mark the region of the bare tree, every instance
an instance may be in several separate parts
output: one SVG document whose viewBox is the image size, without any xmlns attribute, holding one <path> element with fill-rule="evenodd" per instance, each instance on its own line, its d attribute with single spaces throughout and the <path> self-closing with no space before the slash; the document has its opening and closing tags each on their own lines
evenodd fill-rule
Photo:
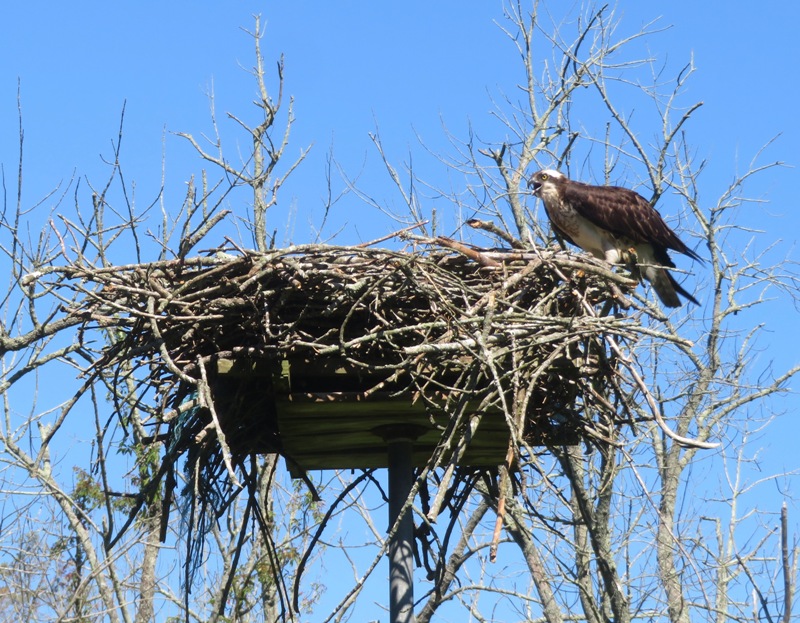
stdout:
<svg viewBox="0 0 800 623">
<path fill-rule="evenodd" d="M 283 106 L 284 90 L 284 60 L 282 56 L 277 64 L 278 83 L 277 96 L 267 88 L 267 70 L 265 66 L 260 44 L 263 34 L 260 17 L 256 15 L 254 31 L 246 31 L 253 38 L 255 50 L 255 67 L 251 70 L 258 89 L 258 96 L 254 103 L 261 117 L 254 126 L 230 112 L 227 116 L 241 127 L 250 136 L 252 147 L 245 162 L 231 163 L 223 153 L 223 145 L 213 106 L 213 93 L 211 97 L 214 136 L 210 141 L 213 152 L 206 149 L 190 133 L 180 133 L 195 149 L 201 158 L 226 175 L 231 187 L 244 186 L 252 191 L 252 219 L 253 241 L 257 250 L 266 251 L 270 246 L 267 223 L 267 211 L 277 203 L 279 190 L 293 170 L 304 160 L 308 150 L 302 151 L 297 159 L 280 173 L 276 170 L 289 143 L 291 128 L 294 121 L 293 100 L 289 101 L 285 124 L 281 136 L 276 136 L 276 122 Z M 194 235 L 199 241 L 207 232 L 199 228 Z"/>
<path fill-rule="evenodd" d="M 486 145 L 469 136 L 441 158 L 449 170 L 464 172 L 465 186 L 454 193 L 433 188 L 472 220 L 472 242 L 509 245 L 524 264 L 497 289 L 451 277 L 443 263 L 406 260 L 400 251 L 371 251 L 366 263 L 382 285 L 395 273 L 435 294 L 442 321 L 413 327 L 420 339 L 388 367 L 417 366 L 420 396 L 438 380 L 428 367 L 466 352 L 494 375 L 483 406 L 501 404 L 513 441 L 506 463 L 495 469 L 465 470 L 446 454 L 457 456 L 471 417 L 454 382 L 444 403 L 452 415 L 432 460 L 418 471 L 412 497 L 420 574 L 419 622 L 469 616 L 476 620 L 612 621 L 778 620 L 791 618 L 797 559 L 787 511 L 749 506 L 746 494 L 789 474 L 751 479 L 752 436 L 770 421 L 769 408 L 800 369 L 759 369 L 751 355 L 761 329 L 761 305 L 772 293 L 797 303 L 797 281 L 789 263 L 766 261 L 758 237 L 735 227 L 750 178 L 778 165 L 758 157 L 724 189 L 707 189 L 688 134 L 700 103 L 684 103 L 683 87 L 693 74 L 691 62 L 668 79 L 654 58 L 637 56 L 638 45 L 659 33 L 655 23 L 630 36 L 618 36 L 618 19 L 608 7 L 586 6 L 570 19 L 555 18 L 537 1 L 508 3 L 501 23 L 520 59 L 520 96 L 504 96 L 494 103 L 506 137 Z M 387 545 L 383 486 L 374 471 L 335 474 L 320 488 L 324 504 L 316 502 L 313 482 L 291 482 L 275 452 L 236 452 L 237 439 L 222 430 L 204 360 L 177 363 L 162 331 L 174 305 L 184 311 L 181 339 L 246 307 L 254 275 L 278 264 L 318 284 L 328 277 L 367 308 L 383 310 L 383 326 L 348 341 L 334 330 L 293 342 L 322 355 L 383 337 L 399 341 L 382 306 L 386 292 L 348 277 L 342 263 L 306 263 L 275 250 L 266 219 L 287 177 L 303 158 L 284 164 L 293 119 L 291 102 L 284 108 L 283 61 L 277 63 L 277 89 L 271 89 L 258 19 L 251 34 L 255 47 L 256 121 L 227 115 L 250 138 L 253 151 L 237 164 L 228 160 L 213 108 L 210 146 L 183 132 L 206 167 L 175 214 L 158 197 L 142 209 L 131 198 L 122 170 L 123 122 L 102 185 L 76 179 L 30 205 L 24 186 L 22 108 L 20 103 L 20 158 L 14 198 L 4 197 L 0 243 L 9 274 L 1 329 L 3 556 L 0 560 L 0 612 L 10 620 L 304 620 L 323 592 L 321 566 L 345 565 L 354 576 L 346 589 L 328 586 L 322 621 L 361 617 Z M 555 164 L 579 176 L 646 189 L 653 201 L 677 211 L 707 260 L 696 279 L 705 306 L 667 314 L 624 275 L 553 244 L 523 183 L 534 167 Z M 446 247 L 489 271 L 505 265 L 497 254 L 429 234 L 423 189 L 436 186 L 409 169 L 407 186 L 374 134 L 378 154 L 409 213 L 401 228 L 408 245 Z M 581 423 L 580 445 L 529 445 L 522 422 L 531 403 Z M 525 347 L 494 348 L 499 319 L 523 318 L 526 332 L 554 348 L 539 361 L 524 361 Z M 237 240 L 226 203 L 243 195 L 252 206 L 250 243 Z M 213 309 L 197 310 L 190 278 L 211 274 L 209 291 L 234 290 Z M 546 268 L 548 295 L 526 309 L 515 286 Z M 722 463 L 720 491 L 713 491 L 692 477 L 701 460 Z M 564 395 L 536 393 L 546 376 L 556 384 L 566 368 L 580 373 L 563 381 Z M 49 390 L 63 376 L 76 380 L 64 394 Z M 368 253 L 359 249 L 322 249 L 332 256 Z M 206 418 L 198 429 L 187 424 L 201 411 Z M 346 520 L 351 531 L 337 537 L 335 527 Z M 573 306 L 565 317 L 557 312 L 567 299 Z M 593 383 L 604 369 L 611 385 Z M 471 305 L 466 318 L 454 301 Z M 214 250 L 197 256 L 200 241 Z M 498 352 L 515 364 L 499 366 Z M 381 210 L 383 203 L 359 194 Z M 136 342 L 148 330 L 151 342 Z"/>
<path fill-rule="evenodd" d="M 446 167 L 465 172 L 470 192 L 448 193 L 460 213 L 476 215 L 468 224 L 517 248 L 540 248 L 549 244 L 546 225 L 537 220 L 524 183 L 533 167 L 560 166 L 577 177 L 647 189 L 652 202 L 683 210 L 686 226 L 709 263 L 698 267 L 697 284 L 705 305 L 668 316 L 637 291 L 630 316 L 644 331 L 637 341 L 622 344 L 610 336 L 605 344 L 635 388 L 619 408 L 631 412 L 631 422 L 609 428 L 608 438 L 585 446 L 526 450 L 521 471 L 529 504 L 507 504 L 504 513 L 506 530 L 522 551 L 538 603 L 525 616 L 554 622 L 572 619 L 627 621 L 642 617 L 670 621 L 745 619 L 758 610 L 766 621 L 788 616 L 796 571 L 792 557 L 781 555 L 778 509 L 740 508 L 741 491 L 763 485 L 768 478 L 750 484 L 740 476 L 757 449 L 750 444 L 752 415 L 782 393 L 800 369 L 797 365 L 781 371 L 757 368 L 752 352 L 762 329 L 759 307 L 772 295 L 797 305 L 797 278 L 788 260 L 773 265 L 752 249 L 773 250 L 750 231 L 736 227 L 736 214 L 745 206 L 758 204 L 744 195 L 749 179 L 781 165 L 758 153 L 748 169 L 714 195 L 700 179 L 706 162 L 695 160 L 690 135 L 691 121 L 703 103 L 684 102 L 684 88 L 695 70 L 690 62 L 668 80 L 657 58 L 635 56 L 639 41 L 655 37 L 661 28 L 654 22 L 631 36 L 617 36 L 619 21 L 608 6 L 587 6 L 561 23 L 541 4 L 507 3 L 503 28 L 517 51 L 523 68 L 522 97 L 498 100 L 495 116 L 505 124 L 508 139 L 495 145 L 452 139 L 456 152 L 441 157 Z M 737 475 L 722 492 L 692 495 L 699 485 L 689 477 L 696 462 L 709 456 L 728 463 Z M 445 573 L 419 617 L 428 621 L 438 605 L 464 592 L 461 587 L 448 591 L 456 577 Z M 683 443 L 654 423 L 662 416 L 678 437 L 722 441 L 722 449 L 710 450 Z M 737 535 L 758 515 L 763 531 L 748 544 Z M 410 169 L 407 187 L 426 188 L 426 182 Z M 463 549 L 451 553 L 446 569 L 462 565 Z M 718 495 L 725 501 L 729 516 L 716 515 Z M 402 187 L 395 167 L 389 177 Z M 427 216 L 411 210 L 412 221 Z M 415 205 L 425 205 L 424 197 L 414 197 Z M 433 187 L 433 197 L 448 191 Z M 606 115 L 584 113 L 603 109 Z"/>
<path fill-rule="evenodd" d="M 280 599 L 287 590 L 274 582 L 276 567 L 287 572 L 296 563 L 315 513 L 307 497 L 293 487 L 282 493 L 274 477 L 277 455 L 249 465 L 252 484 L 261 488 L 258 508 L 233 502 L 206 524 L 207 531 L 192 537 L 192 509 L 180 508 L 192 493 L 191 473 L 162 461 L 171 440 L 154 426 L 154 412 L 164 406 L 164 397 L 155 396 L 134 357 L 113 371 L 100 369 L 103 349 L 113 349 L 127 330 L 113 320 L 93 319 L 82 303 L 98 295 L 90 285 L 69 285 L 94 271 L 116 271 L 121 265 L 136 266 L 151 257 L 169 263 L 186 261 L 199 242 L 231 220 L 224 203 L 241 186 L 252 191 L 253 246 L 268 249 L 267 211 L 276 201 L 279 187 L 304 155 L 278 177 L 275 173 L 288 142 L 292 120 L 291 103 L 281 139 L 273 141 L 274 126 L 282 105 L 283 63 L 278 62 L 277 99 L 267 90 L 268 78 L 260 47 L 260 24 L 257 19 L 253 36 L 256 64 L 253 73 L 260 97 L 254 102 L 263 119 L 252 127 L 234 115 L 228 116 L 250 134 L 254 143 L 251 158 L 235 167 L 224 158 L 218 133 L 215 155 L 207 154 L 190 134 L 183 134 L 222 177 L 213 182 L 203 170 L 199 190 L 192 178 L 181 210 L 167 209 L 160 191 L 149 206 L 137 206 L 122 174 L 124 109 L 105 180 L 99 186 L 81 178 L 57 187 L 31 206 L 24 188 L 22 100 L 20 96 L 20 149 L 15 198 L 6 196 L 1 220 L 2 249 L 9 275 L 0 340 L 3 364 L 0 386 L 3 400 L 2 455 L 4 507 L 4 550 L 10 553 L 0 564 L 4 620 L 112 621 L 145 622 L 169 617 L 190 620 L 278 620 L 289 606 Z M 181 547 L 197 547 L 189 564 L 181 564 Z M 306 604 L 314 604 L 317 589 L 312 585 L 301 592 Z M 54 383 L 65 389 L 57 399 L 53 379 L 66 374 L 68 378 Z M 253 531 L 254 511 L 262 519 L 261 530 Z M 64 205 L 68 194 L 75 193 L 74 210 Z M 31 226 L 42 232 L 37 239 L 28 238 Z M 77 433 L 82 442 L 75 447 L 67 441 Z M 161 223 L 153 216 L 160 205 Z M 87 193 L 92 205 L 82 206 Z"/>
</svg>

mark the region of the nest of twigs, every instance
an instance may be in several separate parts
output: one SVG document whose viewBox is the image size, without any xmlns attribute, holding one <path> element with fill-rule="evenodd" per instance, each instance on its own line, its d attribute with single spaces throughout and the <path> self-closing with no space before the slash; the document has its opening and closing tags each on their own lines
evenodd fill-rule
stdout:
<svg viewBox="0 0 800 623">
<path fill-rule="evenodd" d="M 170 432 L 170 447 L 185 450 L 203 448 L 208 461 L 238 463 L 238 455 L 282 450 L 280 434 L 269 417 L 272 385 L 258 381 L 260 409 L 215 409 L 214 391 L 226 392 L 226 404 L 237 403 L 229 388 L 216 383 L 219 360 L 248 361 L 260 365 L 296 360 L 345 363 L 360 380 L 363 396 L 378 391 L 407 396 L 450 419 L 441 438 L 452 447 L 468 412 L 502 411 L 516 443 L 557 444 L 566 431 L 608 440 L 616 423 L 630 420 L 625 395 L 629 392 L 605 339 L 610 335 L 631 339 L 625 322 L 608 313 L 623 301 L 619 286 L 630 283 L 601 265 L 554 252 L 487 251 L 468 248 L 447 239 L 437 239 L 438 247 L 409 251 L 312 245 L 267 252 L 217 252 L 208 257 L 91 271 L 84 279 L 96 282 L 89 305 L 81 311 L 89 321 L 116 325 L 123 333 L 107 350 L 99 367 L 125 378 L 137 369 L 140 383 L 149 384 L 159 398 L 154 423 L 181 426 Z"/>
<path fill-rule="evenodd" d="M 553 446 L 579 442 L 614 443 L 618 429 L 634 421 L 633 396 L 642 390 L 619 347 L 636 339 L 636 324 L 617 312 L 629 304 L 623 291 L 635 284 L 600 263 L 552 250 L 481 250 L 442 238 L 416 242 L 411 250 L 311 245 L 259 253 L 226 247 L 202 257 L 96 269 L 70 268 L 69 277 L 81 284 L 84 301 L 69 313 L 82 317 L 85 328 L 109 327 L 114 337 L 92 366 L 110 387 L 124 428 L 127 410 L 149 411 L 153 432 L 143 440 L 164 444 L 162 467 L 143 488 L 138 507 L 159 499 L 168 505 L 176 483 L 175 470 L 181 458 L 192 490 L 189 499 L 213 510 L 222 508 L 242 489 L 241 476 L 255 497 L 254 455 L 266 453 L 283 454 L 292 466 L 275 413 L 287 389 L 279 374 L 289 365 L 311 366 L 311 373 L 300 383 L 323 384 L 331 380 L 320 371 L 336 368 L 339 387 L 318 389 L 352 390 L 362 401 L 381 394 L 384 400 L 406 403 L 428 415 L 435 435 L 425 469 L 446 465 L 447 493 L 434 504 L 432 515 L 458 492 L 458 467 L 464 467 L 476 421 L 484 414 L 499 414 L 505 431 L 508 467 L 533 445 Z M 232 369 L 246 369 L 246 374 L 225 374 Z M 167 492 L 158 493 L 166 478 Z"/>
</svg>

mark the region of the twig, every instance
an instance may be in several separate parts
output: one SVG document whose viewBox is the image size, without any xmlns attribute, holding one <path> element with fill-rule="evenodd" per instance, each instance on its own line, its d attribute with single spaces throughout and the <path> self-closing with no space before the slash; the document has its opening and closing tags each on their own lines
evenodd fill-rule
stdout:
<svg viewBox="0 0 800 623">
<path fill-rule="evenodd" d="M 481 220 L 473 218 L 466 221 L 467 225 L 473 228 L 480 229 L 491 233 L 499 237 L 503 240 L 510 244 L 512 248 L 522 250 L 527 248 L 521 241 L 514 237 L 509 233 L 497 226 L 494 222 Z"/>
<path fill-rule="evenodd" d="M 495 260 L 490 258 L 479 251 L 449 238 L 440 236 L 435 239 L 436 244 L 444 247 L 453 249 L 484 266 L 491 267 L 497 267 L 501 264 Z"/>
<path fill-rule="evenodd" d="M 197 383 L 197 387 L 201 405 L 209 409 L 212 419 L 218 441 L 222 452 L 223 458 L 231 483 L 237 488 L 243 487 L 236 474 L 232 464 L 232 453 L 227 443 L 224 431 L 219 421 L 207 377 L 205 365 L 201 359 L 198 359 L 197 363 L 201 376 L 201 383 Z"/>
<path fill-rule="evenodd" d="M 428 219 L 420 221 L 408 227 L 396 231 L 392 233 L 373 240 L 356 245 L 356 248 L 366 248 L 393 238 L 399 237 L 408 232 L 422 227 L 429 223 Z"/>
</svg>

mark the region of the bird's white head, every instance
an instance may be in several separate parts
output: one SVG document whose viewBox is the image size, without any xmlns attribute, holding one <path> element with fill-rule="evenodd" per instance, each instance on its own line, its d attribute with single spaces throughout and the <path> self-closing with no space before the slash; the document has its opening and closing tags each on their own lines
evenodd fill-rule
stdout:
<svg viewBox="0 0 800 623">
<path fill-rule="evenodd" d="M 555 190 L 555 184 L 560 180 L 565 180 L 566 176 L 562 173 L 553 169 L 545 169 L 537 172 L 528 180 L 528 187 L 533 189 L 533 194 L 538 197 L 542 197 L 543 191 L 546 195 L 548 190 Z"/>
</svg>

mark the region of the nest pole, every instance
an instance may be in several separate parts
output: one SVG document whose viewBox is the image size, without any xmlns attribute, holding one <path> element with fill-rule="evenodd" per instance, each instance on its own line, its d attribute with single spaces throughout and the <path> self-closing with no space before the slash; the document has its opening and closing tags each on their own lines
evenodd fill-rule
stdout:
<svg viewBox="0 0 800 623">
<path fill-rule="evenodd" d="M 407 502 L 413 487 L 413 444 L 421 433 L 420 427 L 411 425 L 391 425 L 380 427 L 374 431 L 386 441 L 388 458 L 389 525 L 396 528 L 389 545 L 389 583 L 390 623 L 414 623 L 413 570 L 413 551 L 414 525 L 411 507 Z"/>
</svg>

